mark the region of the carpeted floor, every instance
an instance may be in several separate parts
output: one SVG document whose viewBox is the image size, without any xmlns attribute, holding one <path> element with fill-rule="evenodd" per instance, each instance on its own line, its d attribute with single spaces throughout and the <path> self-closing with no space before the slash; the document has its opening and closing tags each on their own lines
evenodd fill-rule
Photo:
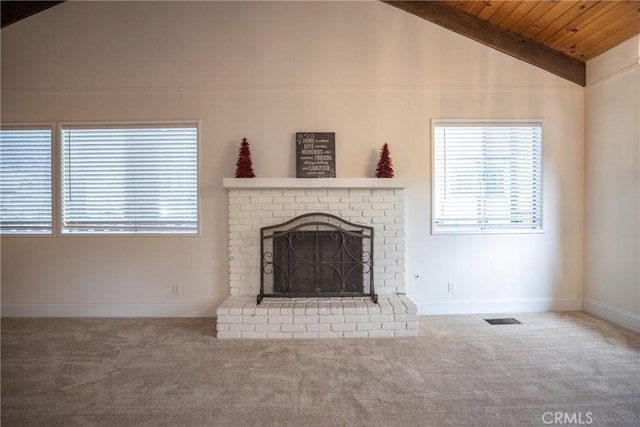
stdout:
<svg viewBox="0 0 640 427">
<path fill-rule="evenodd" d="M 640 335 L 583 313 L 515 314 L 521 325 L 486 325 L 483 315 L 421 317 L 419 338 L 300 340 L 216 340 L 214 319 L 2 319 L 2 367 L 2 426 L 164 426 L 304 426 L 309 425 L 374 426 L 533 426 L 578 424 L 600 426 L 640 426 Z"/>
</svg>

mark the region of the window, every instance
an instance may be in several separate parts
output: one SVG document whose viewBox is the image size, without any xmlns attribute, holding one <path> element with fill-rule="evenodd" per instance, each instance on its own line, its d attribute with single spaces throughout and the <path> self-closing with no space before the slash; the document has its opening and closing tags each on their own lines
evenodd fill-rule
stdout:
<svg viewBox="0 0 640 427">
<path fill-rule="evenodd" d="M 507 123 L 455 122 L 435 121 L 433 125 L 433 194 L 432 233 L 523 231 L 542 230 L 541 123 Z"/>
<path fill-rule="evenodd" d="M 52 213 L 51 148 L 52 132 L 50 128 L 7 128 L 0 129 L 0 233 L 5 234 L 52 234 Z"/>
<path fill-rule="evenodd" d="M 182 125 L 112 126 L 62 126 L 62 233 L 198 233 L 197 168 L 197 125 Z"/>
</svg>

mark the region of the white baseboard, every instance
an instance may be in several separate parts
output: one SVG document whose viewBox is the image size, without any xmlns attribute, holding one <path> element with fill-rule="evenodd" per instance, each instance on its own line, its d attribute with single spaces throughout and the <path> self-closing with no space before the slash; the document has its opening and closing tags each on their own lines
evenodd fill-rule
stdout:
<svg viewBox="0 0 640 427">
<path fill-rule="evenodd" d="M 634 331 L 640 333 L 640 316 L 591 299 L 584 299 L 584 311 L 609 321 L 623 327 Z"/>
<path fill-rule="evenodd" d="M 569 298 L 565 299 L 534 299 L 512 300 L 480 300 L 458 301 L 416 302 L 419 315 L 471 314 L 490 313 L 513 313 L 536 312 L 559 311 L 581 311 L 583 308 L 583 300 L 579 298 Z"/>
<path fill-rule="evenodd" d="M 2 304 L 1 317 L 216 317 L 216 306 L 200 304 Z M 583 299 L 538 299 L 516 300 L 486 300 L 423 302 L 416 302 L 419 315 L 470 314 L 479 313 L 510 313 L 560 311 L 579 311 L 583 309 Z M 640 317 L 616 309 L 598 302 L 584 299 L 584 310 L 590 313 L 632 330 L 640 332 Z"/>
<path fill-rule="evenodd" d="M 215 305 L 195 304 L 1 304 L 1 317 L 216 317 Z"/>
</svg>

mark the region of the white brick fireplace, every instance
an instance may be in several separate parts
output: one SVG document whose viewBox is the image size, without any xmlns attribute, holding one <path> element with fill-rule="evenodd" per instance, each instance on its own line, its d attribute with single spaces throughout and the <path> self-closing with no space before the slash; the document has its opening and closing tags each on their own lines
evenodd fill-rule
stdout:
<svg viewBox="0 0 640 427">
<path fill-rule="evenodd" d="M 217 324 L 218 338 L 295 338 L 405 336 L 417 336 L 416 306 L 405 296 L 404 267 L 405 261 L 404 198 L 405 181 L 397 179 L 341 179 L 337 178 L 317 179 L 224 179 L 223 186 L 228 189 L 230 297 L 217 309 Z M 260 288 L 260 231 L 262 227 L 283 223 L 297 216 L 313 212 L 330 213 L 351 222 L 374 227 L 374 270 L 375 290 L 379 297 L 378 304 L 373 303 L 370 298 L 267 298 L 257 305 L 256 298 Z"/>
</svg>

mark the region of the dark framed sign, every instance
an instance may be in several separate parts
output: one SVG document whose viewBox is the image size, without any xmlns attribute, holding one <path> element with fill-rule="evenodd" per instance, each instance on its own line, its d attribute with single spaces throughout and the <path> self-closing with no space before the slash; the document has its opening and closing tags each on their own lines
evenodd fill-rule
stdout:
<svg viewBox="0 0 640 427">
<path fill-rule="evenodd" d="M 296 178 L 336 178 L 335 155 L 335 133 L 331 132 L 318 133 L 306 132 L 296 133 Z"/>
</svg>

